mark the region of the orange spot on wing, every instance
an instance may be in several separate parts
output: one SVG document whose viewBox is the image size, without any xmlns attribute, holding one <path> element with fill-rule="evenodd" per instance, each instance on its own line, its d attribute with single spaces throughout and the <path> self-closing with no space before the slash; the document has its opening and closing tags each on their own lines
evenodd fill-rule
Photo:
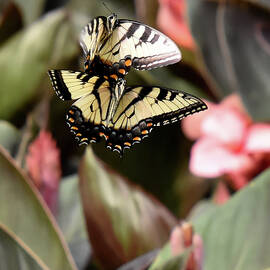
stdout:
<svg viewBox="0 0 270 270">
<path fill-rule="evenodd" d="M 68 121 L 72 123 L 76 122 L 75 121 L 73 118 L 69 118 Z"/>
<path fill-rule="evenodd" d="M 108 138 L 109 137 L 102 132 L 99 132 L 99 136 L 102 137 L 104 137 L 107 141 Z"/>
<path fill-rule="evenodd" d="M 128 142 L 124 142 L 124 146 L 125 145 L 130 147 L 131 145 L 132 144 Z"/>
<path fill-rule="evenodd" d="M 73 130 L 77 130 L 79 129 L 75 126 L 72 126 L 71 129 Z"/>
<path fill-rule="evenodd" d="M 147 123 L 147 127 L 149 127 L 153 126 L 153 123 Z"/>
<path fill-rule="evenodd" d="M 148 134 L 148 130 L 144 130 L 140 133 L 144 135 L 147 134 Z"/>
<path fill-rule="evenodd" d="M 85 138 L 83 138 L 81 139 L 82 143 L 83 141 L 87 141 L 89 139 Z"/>
<path fill-rule="evenodd" d="M 118 79 L 118 76 L 115 74 L 111 74 L 110 77 L 116 80 Z"/>
<path fill-rule="evenodd" d="M 69 113 L 73 115 L 74 113 L 74 111 L 73 110 L 69 110 Z"/>
<path fill-rule="evenodd" d="M 83 135 L 81 133 L 77 133 L 77 134 L 75 135 L 79 137 Z"/>
<path fill-rule="evenodd" d="M 119 69 L 118 72 L 124 75 L 126 73 L 125 69 Z"/>
<path fill-rule="evenodd" d="M 139 137 L 134 137 L 133 140 L 136 141 L 141 141 L 141 138 Z"/>
<path fill-rule="evenodd" d="M 125 62 L 125 66 L 129 67 L 129 65 L 130 67 L 132 63 L 130 59 L 127 59 Z"/>
<path fill-rule="evenodd" d="M 107 81 L 108 80 L 108 76 L 104 75 L 104 77 Z"/>
</svg>

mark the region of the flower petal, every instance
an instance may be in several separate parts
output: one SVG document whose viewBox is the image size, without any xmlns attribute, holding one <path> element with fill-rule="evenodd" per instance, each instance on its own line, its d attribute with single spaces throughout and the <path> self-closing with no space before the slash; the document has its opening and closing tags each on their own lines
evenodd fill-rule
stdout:
<svg viewBox="0 0 270 270">
<path fill-rule="evenodd" d="M 207 104 L 208 108 L 207 110 L 196 113 L 185 118 L 181 121 L 181 126 L 184 133 L 190 140 L 194 140 L 199 138 L 201 135 L 201 126 L 202 122 L 207 116 L 207 115 L 211 113 L 212 109 L 213 109 L 217 106 L 213 103 L 208 101 L 203 101 Z"/>
<path fill-rule="evenodd" d="M 216 106 L 216 108 L 212 110 L 205 118 L 202 123 L 201 130 L 204 135 L 215 138 L 221 142 L 228 145 L 233 149 L 238 149 L 242 144 L 249 123 L 243 115 L 234 109 L 222 106 Z"/>
<path fill-rule="evenodd" d="M 246 120 L 250 122 L 252 122 L 251 118 L 249 116 L 246 111 L 242 101 L 238 94 L 232 94 L 228 96 L 220 103 L 221 106 L 236 110 L 242 114 L 242 116 L 246 117 Z"/>
<path fill-rule="evenodd" d="M 250 127 L 248 132 L 244 149 L 249 152 L 270 152 L 270 124 L 260 123 L 256 124 L 254 124 Z"/>
<path fill-rule="evenodd" d="M 61 176 L 61 170 L 60 151 L 57 146 L 55 141 L 52 137 L 51 133 L 44 130 L 41 130 L 38 137 L 29 145 L 28 153 L 26 157 L 26 161 L 28 172 L 34 183 L 40 191 L 51 210 L 55 213 L 57 206 L 57 199 L 59 183 Z"/>
<path fill-rule="evenodd" d="M 185 12 L 186 14 L 185 1 L 183 0 L 160 0 L 160 7 L 158 13 L 157 19 L 157 23 L 161 30 L 171 38 L 177 43 L 188 49 L 193 50 L 195 49 L 195 44 L 185 20 Z"/>
<path fill-rule="evenodd" d="M 191 152 L 190 169 L 193 174 L 201 177 L 212 178 L 218 177 L 223 175 L 226 173 L 241 171 L 254 165 L 253 159 L 248 155 L 241 153 L 235 153 L 225 146 L 220 143 L 219 141 L 212 138 L 207 137 L 203 137 L 196 142 L 193 146 Z"/>
</svg>

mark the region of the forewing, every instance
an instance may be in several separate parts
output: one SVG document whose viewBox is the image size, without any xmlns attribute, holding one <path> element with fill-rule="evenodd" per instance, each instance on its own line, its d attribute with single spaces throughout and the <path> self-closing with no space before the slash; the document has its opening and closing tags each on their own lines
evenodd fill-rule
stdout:
<svg viewBox="0 0 270 270">
<path fill-rule="evenodd" d="M 82 29 L 80 37 L 80 44 L 83 50 L 85 58 L 89 57 L 90 58 L 86 60 L 92 61 L 98 48 L 100 45 L 101 41 L 104 37 L 106 34 L 104 23 L 106 21 L 106 17 L 100 16 L 92 20 Z"/>
<path fill-rule="evenodd" d="M 162 33 L 148 26 L 135 21 L 125 20 L 119 20 L 118 23 L 110 37 L 104 42 L 97 53 L 105 64 L 111 64 L 118 63 L 124 60 L 130 59 L 132 63 L 127 62 L 128 66 L 130 64 L 135 68 L 140 70 L 156 68 L 176 63 L 181 60 L 181 54 L 178 48 L 174 42 Z"/>
<path fill-rule="evenodd" d="M 74 134 L 79 143 L 80 144 L 99 141 L 101 137 L 106 137 L 104 132 L 105 132 L 106 119 L 109 111 L 112 98 L 111 97 L 111 87 L 108 81 L 97 76 L 92 76 L 82 72 L 78 72 L 58 70 L 50 70 L 49 73 L 54 88 L 58 96 L 64 100 L 78 99 L 71 107 L 68 112 L 66 118 L 67 123 Z"/>
<path fill-rule="evenodd" d="M 92 92 L 96 84 L 100 79 L 98 76 L 94 76 L 83 72 L 78 72 L 66 70 L 49 70 L 48 73 L 52 83 L 54 89 L 57 95 L 63 100 L 68 100 L 77 99 L 88 94 Z"/>
<path fill-rule="evenodd" d="M 127 87 L 125 92 L 120 101 L 117 109 L 110 125 L 113 135 L 108 134 L 107 146 L 121 153 L 124 148 L 128 148 L 134 144 L 139 142 L 150 133 L 153 127 L 172 123 L 178 121 L 191 114 L 207 109 L 206 103 L 194 96 L 184 92 L 158 87 Z"/>
</svg>

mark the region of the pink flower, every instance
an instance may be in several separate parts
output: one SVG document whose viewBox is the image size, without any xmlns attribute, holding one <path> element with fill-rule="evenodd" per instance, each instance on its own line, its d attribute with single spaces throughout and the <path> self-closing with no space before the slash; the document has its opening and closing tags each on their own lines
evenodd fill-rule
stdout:
<svg viewBox="0 0 270 270">
<path fill-rule="evenodd" d="M 237 95 L 231 95 L 218 105 L 214 104 L 208 102 L 209 110 L 201 113 L 197 116 L 192 116 L 183 120 L 182 125 L 184 133 L 191 139 L 198 139 L 193 146 L 191 151 L 190 168 L 191 172 L 198 176 L 208 178 L 215 178 L 225 175 L 230 181 L 235 189 L 239 189 L 245 185 L 255 176 L 270 165 L 270 124 L 262 123 L 254 123 L 245 111 L 239 98 Z"/>
<path fill-rule="evenodd" d="M 185 0 L 159 0 L 160 6 L 158 13 L 157 20 L 157 24 L 160 28 L 160 29 L 177 43 L 182 46 L 188 48 L 186 49 L 194 50 L 195 44 L 189 30 L 188 26 L 187 26 L 185 17 L 186 13 L 186 5 Z"/>
<path fill-rule="evenodd" d="M 61 173 L 60 152 L 56 145 L 56 143 L 49 132 L 42 130 L 37 138 L 30 144 L 28 153 L 26 159 L 27 168 L 30 176 L 34 183 L 37 187 L 41 193 L 52 212 L 55 213 L 57 206 L 57 201 L 59 182 L 61 177 Z"/>
<path fill-rule="evenodd" d="M 202 269 L 203 257 L 203 243 L 201 237 L 197 234 L 193 234 L 193 229 L 191 224 L 186 222 L 182 222 L 182 223 L 174 228 L 170 236 L 170 241 L 171 253 L 175 256 L 180 254 L 183 253 L 186 248 L 193 246 L 193 249 L 190 254 L 187 262 L 185 270 L 198 270 Z"/>
</svg>

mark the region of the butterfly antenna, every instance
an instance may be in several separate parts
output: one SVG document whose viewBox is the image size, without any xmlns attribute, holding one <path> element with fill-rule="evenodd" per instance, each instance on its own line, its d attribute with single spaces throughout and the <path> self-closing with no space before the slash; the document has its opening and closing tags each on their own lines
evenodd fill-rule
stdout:
<svg viewBox="0 0 270 270">
<path fill-rule="evenodd" d="M 104 6 L 110 13 L 111 15 L 113 13 L 108 7 L 105 3 L 106 2 L 102 2 L 102 3 Z"/>
</svg>

